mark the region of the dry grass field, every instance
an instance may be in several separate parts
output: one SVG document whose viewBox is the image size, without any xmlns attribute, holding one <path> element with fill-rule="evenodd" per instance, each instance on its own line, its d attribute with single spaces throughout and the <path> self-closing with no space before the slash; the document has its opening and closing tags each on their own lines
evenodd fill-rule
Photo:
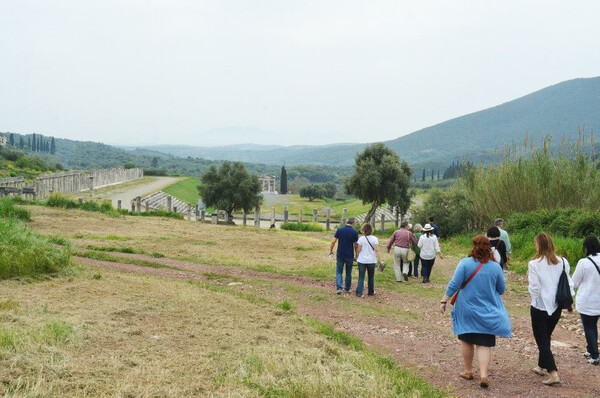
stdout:
<svg viewBox="0 0 600 398">
<path fill-rule="evenodd" d="M 312 397 L 317 396 L 428 396 L 513 397 L 598 396 L 600 386 L 589 384 L 597 375 L 596 368 L 584 364 L 582 353 L 585 346 L 576 314 L 564 314 L 555 334 L 555 353 L 563 382 L 556 388 L 546 388 L 530 370 L 535 364 L 537 352 L 531 333 L 526 279 L 511 273 L 504 299 L 513 323 L 514 339 L 499 339 L 493 355 L 490 392 L 456 377 L 461 363 L 458 341 L 452 334 L 450 314 L 439 315 L 438 304 L 463 248 L 442 244 L 450 256 L 436 263 L 429 286 L 414 279 L 400 285 L 394 281 L 392 268 L 376 275 L 376 297 L 362 298 L 347 294 L 334 294 L 334 265 L 327 257 L 331 233 L 309 233 L 211 225 L 164 218 L 111 217 L 98 213 L 31 206 L 32 218 L 29 227 L 59 243 L 68 240 L 80 270 L 77 274 L 31 283 L 25 279 L 0 282 L 0 392 L 8 396 L 115 396 L 119 397 L 222 396 Z"/>
<path fill-rule="evenodd" d="M 206 273 L 196 273 L 179 279 L 101 268 L 79 262 L 79 272 L 42 281 L 14 280 L 0 282 L 0 393 L 7 397 L 53 397 L 74 396 L 97 397 L 268 396 L 312 397 L 319 396 L 345 397 L 350 396 L 391 397 L 401 395 L 417 397 L 439 395 L 428 383 L 401 369 L 391 360 L 364 346 L 362 342 L 312 318 L 301 315 L 284 298 L 259 294 L 269 283 L 256 281 L 254 292 L 249 284 L 229 287 L 230 280 Z M 195 258 L 201 262 L 256 269 L 263 267 L 280 267 L 281 271 L 294 273 L 325 255 L 314 253 L 313 246 L 323 246 L 324 237 L 312 236 L 292 239 L 286 232 L 248 231 L 241 228 L 224 228 L 159 218 L 107 217 L 99 213 L 31 207 L 34 215 L 30 227 L 45 235 L 69 237 L 74 252 L 89 251 L 87 247 L 127 247 L 161 256 Z M 293 258 L 275 255 L 281 251 L 295 254 Z M 133 265 L 141 271 L 147 267 Z"/>
</svg>

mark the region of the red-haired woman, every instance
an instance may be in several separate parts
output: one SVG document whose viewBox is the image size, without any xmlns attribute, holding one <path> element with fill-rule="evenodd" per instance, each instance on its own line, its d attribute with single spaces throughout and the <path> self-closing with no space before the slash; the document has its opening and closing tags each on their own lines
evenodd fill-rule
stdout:
<svg viewBox="0 0 600 398">
<path fill-rule="evenodd" d="M 552 377 L 542 382 L 547 385 L 552 385 L 560 383 L 556 364 L 551 349 L 551 336 L 561 316 L 561 312 L 556 299 L 559 280 L 564 268 L 566 271 L 572 295 L 574 296 L 573 283 L 570 277 L 570 265 L 565 258 L 557 257 L 554 244 L 552 239 L 547 233 L 540 233 L 534 239 L 536 250 L 536 256 L 528 263 L 528 279 L 529 283 L 528 290 L 532 299 L 530 311 L 534 337 L 539 348 L 538 365 L 533 370 L 536 374 L 543 376 L 546 370 Z"/>
<path fill-rule="evenodd" d="M 472 365 L 475 345 L 478 347 L 478 355 L 480 375 L 480 387 L 489 388 L 488 369 L 491 358 L 491 347 L 495 346 L 496 336 L 507 337 L 512 337 L 512 326 L 507 312 L 503 304 L 501 297 L 505 290 L 505 282 L 502 269 L 494 260 L 489 240 L 484 236 L 476 236 L 473 240 L 473 247 L 468 257 L 460 261 L 441 301 L 441 312 L 444 313 L 449 299 L 456 293 L 460 291 L 452 311 L 453 331 L 461 341 L 463 358 L 465 369 L 459 376 L 464 379 L 473 380 Z"/>
</svg>

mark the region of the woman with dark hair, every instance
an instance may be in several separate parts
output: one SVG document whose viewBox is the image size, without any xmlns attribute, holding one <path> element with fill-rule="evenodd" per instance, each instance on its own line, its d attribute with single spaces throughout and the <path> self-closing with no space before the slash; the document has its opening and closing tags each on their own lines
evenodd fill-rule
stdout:
<svg viewBox="0 0 600 398">
<path fill-rule="evenodd" d="M 565 258 L 557 257 L 554 244 L 552 238 L 547 233 L 540 233 L 535 237 L 534 242 L 536 249 L 536 254 L 528 265 L 528 279 L 529 283 L 528 290 L 532 299 L 530 311 L 533 333 L 539 350 L 538 365 L 531 370 L 542 377 L 546 370 L 552 378 L 542 381 L 546 385 L 552 385 L 560 383 L 556 364 L 551 349 L 551 336 L 561 316 L 561 309 L 558 305 L 556 299 L 559 281 L 564 268 L 566 271 L 572 295 L 574 295 L 573 286 L 570 276 L 570 265 Z"/>
<path fill-rule="evenodd" d="M 498 227 L 494 226 L 487 230 L 486 235 L 490 242 L 491 247 L 493 252 L 497 251 L 500 258 L 499 264 L 500 264 L 505 272 L 508 270 L 506 266 L 507 262 L 507 251 L 505 243 L 500 239 L 500 231 Z"/>
<path fill-rule="evenodd" d="M 598 320 L 600 316 L 600 243 L 597 237 L 591 236 L 584 240 L 583 247 L 587 257 L 579 260 L 572 278 L 574 286 L 578 289 L 576 297 L 576 308 L 580 315 L 584 329 L 587 345 L 587 351 L 584 355 L 589 358 L 587 362 L 595 366 L 600 364 L 598 345 Z"/>
<path fill-rule="evenodd" d="M 474 347 L 477 346 L 480 375 L 480 387 L 489 388 L 488 371 L 491 355 L 491 347 L 495 346 L 496 336 L 507 337 L 512 337 L 512 328 L 509 316 L 503 304 L 501 297 L 505 290 L 505 282 L 502 270 L 494 261 L 490 243 L 486 237 L 480 235 L 473 238 L 473 247 L 468 257 L 460 261 L 441 301 L 441 314 L 445 312 L 449 300 L 456 292 L 454 307 L 452 311 L 453 331 L 461 341 L 462 353 L 465 369 L 459 376 L 464 379 L 472 381 L 473 377 L 472 367 L 474 354 Z"/>
</svg>

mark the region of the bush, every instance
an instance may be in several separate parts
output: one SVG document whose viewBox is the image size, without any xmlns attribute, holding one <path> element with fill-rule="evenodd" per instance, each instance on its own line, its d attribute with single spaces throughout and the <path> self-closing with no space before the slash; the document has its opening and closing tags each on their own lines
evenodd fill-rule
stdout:
<svg viewBox="0 0 600 398">
<path fill-rule="evenodd" d="M 46 206 L 51 207 L 63 208 L 68 209 L 75 208 L 79 208 L 79 203 L 72 200 L 59 193 L 52 193 L 46 202 Z"/>
<path fill-rule="evenodd" d="M 564 209 L 544 210 L 525 213 L 510 213 L 506 218 L 506 224 L 510 231 L 520 233 L 536 234 L 543 231 L 553 235 L 574 238 L 584 238 L 590 235 L 600 235 L 600 213 L 581 209 L 569 208 Z"/>
<path fill-rule="evenodd" d="M 429 222 L 429 217 L 433 216 L 437 225 L 439 226 L 442 236 L 446 236 L 458 234 L 472 230 L 473 226 L 473 221 L 470 216 L 469 212 L 467 199 L 462 191 L 455 189 L 444 191 L 440 189 L 432 189 L 424 201 L 422 207 L 413 210 L 411 217 L 412 224 L 419 223 L 423 225 Z"/>
<path fill-rule="evenodd" d="M 37 234 L 33 233 L 21 223 L 13 219 L 0 219 L 0 261 L 0 280 L 23 276 L 35 277 L 44 274 L 53 274 L 65 270 L 71 266 L 71 255 L 67 248 L 56 248 L 46 239 Z"/>
<path fill-rule="evenodd" d="M 23 152 L 18 151 L 2 150 L 0 152 L 0 156 L 9 161 L 17 162 L 15 161 L 17 161 L 24 156 Z"/>
<path fill-rule="evenodd" d="M 281 229 L 286 230 L 296 231 L 311 232 L 325 232 L 325 228 L 321 225 L 317 223 L 292 223 L 288 222 L 281 225 Z"/>
<path fill-rule="evenodd" d="M 15 206 L 12 198 L 5 198 L 0 201 L 0 217 L 5 218 L 13 218 L 21 220 L 28 221 L 31 219 L 30 211 L 26 209 L 21 207 Z"/>
<path fill-rule="evenodd" d="M 144 169 L 144 175 L 147 176 L 167 176 L 168 174 L 166 170 L 162 169 Z"/>
</svg>

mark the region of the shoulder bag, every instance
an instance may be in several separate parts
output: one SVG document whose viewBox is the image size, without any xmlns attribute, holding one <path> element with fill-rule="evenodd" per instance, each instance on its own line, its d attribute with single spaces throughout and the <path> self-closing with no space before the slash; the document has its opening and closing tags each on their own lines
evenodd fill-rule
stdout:
<svg viewBox="0 0 600 398">
<path fill-rule="evenodd" d="M 600 269 L 593 259 L 592 260 L 591 256 L 586 257 L 592 262 L 599 274 L 600 274 Z"/>
<path fill-rule="evenodd" d="M 469 277 L 468 279 L 464 281 L 460 288 L 454 295 L 451 300 L 451 305 L 454 305 L 459 294 L 460 290 L 464 289 L 468 284 L 476 275 L 480 270 L 482 267 L 484 263 L 482 262 Z"/>
<path fill-rule="evenodd" d="M 572 298 L 568 277 L 565 265 L 564 258 L 560 258 L 562 259 L 563 269 L 558 284 L 556 296 L 556 302 L 560 309 L 568 309 L 572 307 L 573 301 L 573 296 Z"/>
</svg>

